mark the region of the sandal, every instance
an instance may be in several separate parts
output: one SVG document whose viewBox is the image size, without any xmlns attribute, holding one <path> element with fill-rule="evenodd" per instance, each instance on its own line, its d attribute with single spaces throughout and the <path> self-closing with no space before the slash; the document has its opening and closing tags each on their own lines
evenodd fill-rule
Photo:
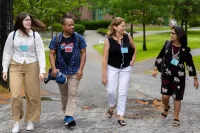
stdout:
<svg viewBox="0 0 200 133">
<path fill-rule="evenodd" d="M 106 113 L 108 118 L 111 118 L 113 114 L 114 109 L 115 109 L 116 105 L 114 107 L 110 107 L 107 112 L 108 113 Z M 109 109 L 114 108 L 113 110 L 112 111 Z"/>
<path fill-rule="evenodd" d="M 107 112 L 108 113 L 106 113 L 108 118 L 111 118 L 113 114 L 113 111 L 110 111 L 110 107 Z"/>
<path fill-rule="evenodd" d="M 174 119 L 174 122 L 171 124 L 175 127 L 181 126 L 180 125 L 180 121 L 178 119 Z"/>
<path fill-rule="evenodd" d="M 121 126 L 125 126 L 126 124 L 127 123 L 123 120 L 118 120 L 118 122 Z"/>
<path fill-rule="evenodd" d="M 168 116 L 166 114 L 162 113 L 161 114 L 163 119 L 164 119 Z M 164 111 L 167 112 L 169 111 L 170 107 L 168 104 L 168 109 L 164 108 Z"/>
</svg>

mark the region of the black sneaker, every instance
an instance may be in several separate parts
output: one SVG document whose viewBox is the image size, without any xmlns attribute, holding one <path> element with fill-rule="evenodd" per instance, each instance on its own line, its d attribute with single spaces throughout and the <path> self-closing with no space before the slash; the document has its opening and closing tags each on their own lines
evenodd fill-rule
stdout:
<svg viewBox="0 0 200 133">
<path fill-rule="evenodd" d="M 76 124 L 75 120 L 74 119 L 72 116 L 68 116 L 65 120 L 66 120 L 65 125 L 66 126 L 75 126 Z"/>
</svg>

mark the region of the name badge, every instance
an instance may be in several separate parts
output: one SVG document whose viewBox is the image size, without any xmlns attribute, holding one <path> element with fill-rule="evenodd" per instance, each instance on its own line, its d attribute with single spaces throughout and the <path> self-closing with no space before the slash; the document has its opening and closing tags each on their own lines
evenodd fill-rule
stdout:
<svg viewBox="0 0 200 133">
<path fill-rule="evenodd" d="M 65 52 L 72 52 L 73 51 L 73 47 L 66 46 L 65 48 Z"/>
<path fill-rule="evenodd" d="M 128 48 L 126 47 L 122 48 L 121 49 L 121 53 L 128 53 Z"/>
<path fill-rule="evenodd" d="M 23 52 L 27 52 L 28 50 L 28 45 L 20 45 L 20 51 Z"/>
<path fill-rule="evenodd" d="M 176 66 L 178 65 L 179 61 L 173 58 L 170 63 Z"/>
</svg>

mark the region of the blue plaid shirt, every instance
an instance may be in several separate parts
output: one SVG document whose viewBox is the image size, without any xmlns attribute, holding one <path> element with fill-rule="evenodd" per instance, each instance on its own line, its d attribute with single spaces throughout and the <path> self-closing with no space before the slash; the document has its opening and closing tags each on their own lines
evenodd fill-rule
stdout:
<svg viewBox="0 0 200 133">
<path fill-rule="evenodd" d="M 59 47 L 57 46 L 56 41 L 56 36 L 54 36 L 50 43 L 49 48 L 50 49 L 55 50 L 57 51 L 56 60 L 56 68 L 60 70 L 60 72 L 61 72 L 66 75 L 71 75 L 76 74 L 80 67 L 81 53 L 80 53 L 82 48 L 83 49 L 87 47 L 86 43 L 82 35 L 73 33 L 74 37 L 74 42 L 75 40 L 74 44 L 71 60 L 69 64 L 67 65 L 64 60 L 61 54 L 61 51 Z M 63 34 L 61 34 L 60 33 L 59 38 L 58 44 L 59 46 L 62 40 Z M 79 44 L 77 41 L 79 38 Z"/>
</svg>

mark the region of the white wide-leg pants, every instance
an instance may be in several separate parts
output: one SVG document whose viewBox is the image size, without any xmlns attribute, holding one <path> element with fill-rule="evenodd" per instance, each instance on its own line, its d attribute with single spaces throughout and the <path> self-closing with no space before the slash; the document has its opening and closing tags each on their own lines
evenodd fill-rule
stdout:
<svg viewBox="0 0 200 133">
<path fill-rule="evenodd" d="M 127 67 L 122 69 L 119 69 L 108 65 L 107 68 L 107 93 L 108 103 L 109 107 L 114 107 L 116 105 L 116 101 L 117 103 L 117 114 L 121 116 L 124 116 L 126 106 L 127 92 L 129 85 L 130 78 L 132 70 L 132 67 L 130 66 Z M 117 86 L 118 88 L 118 101 L 115 100 L 117 99 L 116 94 Z"/>
</svg>

